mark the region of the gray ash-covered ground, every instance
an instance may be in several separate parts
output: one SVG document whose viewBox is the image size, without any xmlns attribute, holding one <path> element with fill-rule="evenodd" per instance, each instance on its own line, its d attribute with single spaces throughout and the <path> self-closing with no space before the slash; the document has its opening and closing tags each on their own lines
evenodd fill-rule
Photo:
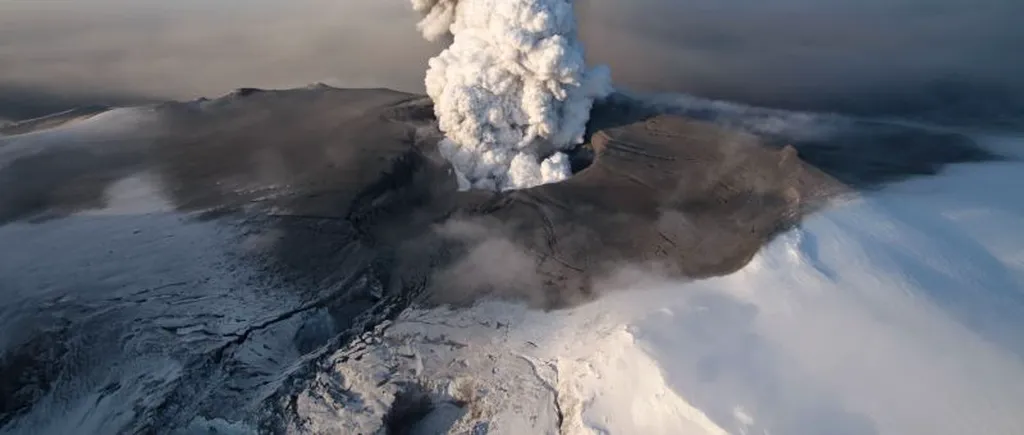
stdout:
<svg viewBox="0 0 1024 435">
<path fill-rule="evenodd" d="M 64 131 L 99 119 L 80 112 L 2 127 L 0 141 L 0 326 L 7 332 L 0 343 L 0 433 L 164 433 L 185 427 L 196 418 L 256 422 L 270 433 L 285 426 L 296 391 L 316 373 L 319 358 L 344 347 L 412 304 L 468 304 L 487 296 L 523 300 L 538 309 L 560 309 L 596 298 L 593 286 L 618 266 L 632 265 L 677 278 L 704 278 L 738 271 L 769 240 L 833 198 L 908 177 L 933 174 L 952 163 L 998 159 L 963 137 L 893 125 L 825 117 L 804 119 L 806 129 L 772 128 L 775 114 L 664 106 L 616 96 L 594 108 L 588 142 L 573 157 L 579 172 L 566 182 L 511 192 L 457 192 L 454 178 L 434 148 L 439 136 L 427 98 L 388 90 L 349 90 L 318 86 L 284 91 L 242 90 L 219 99 L 166 103 L 132 110 L 135 128 Z"/>
</svg>

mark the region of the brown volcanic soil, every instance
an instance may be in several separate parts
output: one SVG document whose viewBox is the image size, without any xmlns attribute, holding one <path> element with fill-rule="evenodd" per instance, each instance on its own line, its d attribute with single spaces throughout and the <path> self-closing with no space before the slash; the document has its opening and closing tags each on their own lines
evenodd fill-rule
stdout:
<svg viewBox="0 0 1024 435">
<path fill-rule="evenodd" d="M 468 302 L 485 295 L 525 298 L 540 308 L 562 307 L 588 299 L 593 283 L 623 266 L 654 267 L 674 277 L 705 277 L 733 272 L 743 266 L 768 239 L 796 223 L 802 215 L 828 197 L 846 190 L 834 179 L 802 162 L 793 148 L 775 148 L 746 133 L 725 130 L 713 124 L 669 115 L 623 117 L 621 111 L 597 115 L 588 148 L 594 152 L 593 164 L 566 182 L 515 192 L 456 192 L 452 177 L 434 149 L 437 137 L 428 100 L 387 91 L 346 91 L 324 88 L 295 92 L 244 91 L 193 110 L 168 105 L 169 130 L 155 146 L 163 180 L 179 209 L 230 213 L 258 202 L 280 231 L 274 257 L 297 279 L 320 285 L 334 273 L 319 268 L 340 264 L 373 264 L 384 274 L 393 294 L 407 294 L 411 288 L 429 287 L 428 299 L 438 302 Z"/>
<path fill-rule="evenodd" d="M 501 230 L 480 232 L 476 243 L 490 243 L 497 236 L 521 248 L 521 271 L 493 282 L 476 282 L 490 273 L 502 275 L 501 265 L 517 264 L 511 251 L 492 259 L 496 265 L 480 264 L 475 255 L 488 255 L 485 247 L 457 261 L 452 273 L 444 273 L 442 299 L 460 284 L 471 288 L 457 289 L 456 296 L 465 297 L 496 288 L 499 293 L 519 294 L 524 288 L 535 304 L 558 307 L 588 299 L 596 279 L 606 278 L 624 266 L 651 268 L 675 278 L 700 278 L 730 273 L 744 266 L 770 238 L 797 223 L 801 216 L 819 206 L 825 199 L 849 191 L 837 181 L 800 160 L 792 146 L 779 149 L 766 146 L 753 135 L 727 131 L 709 123 L 663 115 L 598 130 L 590 142 L 596 156 L 592 165 L 566 182 L 498 195 L 479 205 L 461 209 L 459 217 L 480 219 Z"/>
</svg>

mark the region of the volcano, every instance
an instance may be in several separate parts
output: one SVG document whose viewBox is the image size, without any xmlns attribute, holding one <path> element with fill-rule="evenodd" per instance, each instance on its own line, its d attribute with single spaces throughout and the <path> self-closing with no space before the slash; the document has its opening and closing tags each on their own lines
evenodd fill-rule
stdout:
<svg viewBox="0 0 1024 435">
<path fill-rule="evenodd" d="M 770 120 L 787 113 L 713 111 L 691 105 L 670 110 L 619 93 L 595 104 L 584 144 L 570 152 L 575 174 L 568 180 L 515 191 L 458 191 L 455 174 L 436 146 L 442 138 L 428 97 L 381 89 L 340 89 L 320 85 L 290 90 L 241 89 L 224 97 L 129 108 L 91 108 L 1 127 L 0 135 L 0 245 L 20 247 L 0 251 L 1 323 L 6 331 L 0 363 L 0 422 L 7 431 L 157 432 L 186 427 L 197 418 L 256 422 L 270 432 L 302 427 L 294 401 L 316 378 L 316 368 L 380 331 L 409 307 L 468 307 L 485 300 L 517 302 L 542 311 L 574 308 L 619 291 L 614 276 L 627 269 L 685 282 L 721 276 L 743 269 L 765 245 L 820 210 L 862 192 L 907 179 L 935 175 L 949 164 L 1002 160 L 965 136 L 888 123 L 822 116 L 813 129 L 772 129 Z M 397 410 L 390 425 L 414 424 L 431 414 Z M 54 411 L 78 418 L 53 419 Z"/>
</svg>

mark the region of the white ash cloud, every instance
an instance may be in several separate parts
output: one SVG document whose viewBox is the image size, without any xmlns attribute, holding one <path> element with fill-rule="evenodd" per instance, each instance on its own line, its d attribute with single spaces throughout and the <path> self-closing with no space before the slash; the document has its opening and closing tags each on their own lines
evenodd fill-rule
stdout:
<svg viewBox="0 0 1024 435">
<path fill-rule="evenodd" d="M 440 145 L 441 154 L 453 164 L 463 187 L 496 190 L 518 189 L 563 180 L 571 175 L 568 157 L 563 152 L 581 143 L 594 100 L 611 92 L 610 72 L 605 66 L 587 69 L 582 45 L 577 36 L 577 26 L 572 1 L 565 0 L 412 0 L 413 8 L 424 16 L 417 27 L 428 40 L 435 40 L 451 35 L 452 45 L 430 60 L 425 80 L 426 92 L 433 99 L 441 130 L 447 135 Z"/>
</svg>

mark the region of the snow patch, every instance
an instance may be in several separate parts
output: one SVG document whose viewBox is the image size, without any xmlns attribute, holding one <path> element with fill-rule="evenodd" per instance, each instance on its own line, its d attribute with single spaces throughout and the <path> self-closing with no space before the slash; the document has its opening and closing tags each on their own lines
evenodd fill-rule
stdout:
<svg viewBox="0 0 1024 435">
<path fill-rule="evenodd" d="M 64 147 L 87 146 L 91 144 L 118 143 L 134 143 L 151 137 L 158 121 L 155 112 L 144 108 L 117 108 L 55 127 L 18 135 L 0 136 L 0 168 L 19 158 L 48 150 L 53 147 Z"/>
<path fill-rule="evenodd" d="M 137 215 L 154 213 L 169 212 L 174 210 L 174 206 L 169 199 L 163 193 L 157 176 L 151 173 L 143 172 L 126 177 L 115 182 L 108 186 L 104 192 L 105 204 L 103 208 L 86 210 L 77 214 L 96 216 L 129 215 Z"/>
</svg>

